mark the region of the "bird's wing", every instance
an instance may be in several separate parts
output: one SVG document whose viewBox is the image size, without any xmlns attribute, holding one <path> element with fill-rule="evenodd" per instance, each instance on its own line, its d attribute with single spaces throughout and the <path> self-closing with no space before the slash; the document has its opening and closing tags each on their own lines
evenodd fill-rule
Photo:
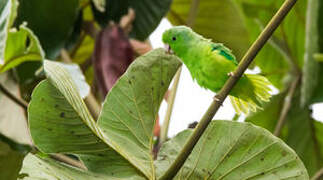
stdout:
<svg viewBox="0 0 323 180">
<path fill-rule="evenodd" d="M 238 65 L 238 63 L 235 57 L 232 53 L 231 50 L 224 46 L 223 44 L 219 43 L 211 43 L 211 50 L 212 52 L 215 51 L 219 54 L 223 56 L 228 60 L 233 62 L 234 64 Z"/>
</svg>

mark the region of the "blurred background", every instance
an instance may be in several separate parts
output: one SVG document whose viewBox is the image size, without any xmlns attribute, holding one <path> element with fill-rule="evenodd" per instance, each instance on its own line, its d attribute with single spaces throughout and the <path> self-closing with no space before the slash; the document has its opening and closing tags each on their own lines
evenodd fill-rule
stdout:
<svg viewBox="0 0 323 180">
<path fill-rule="evenodd" d="M 0 58 L 2 62 L 0 80 L 0 133 L 21 143 L 31 143 L 26 122 L 26 105 L 18 105 L 8 95 L 9 93 L 26 104 L 30 101 L 32 91 L 39 82 L 45 78 L 42 68 L 42 60 L 47 59 L 68 64 L 66 68 L 81 81 L 84 99 L 93 116 L 98 117 L 101 105 L 105 97 L 114 84 L 136 58 L 148 52 L 152 49 L 163 47 L 161 36 L 166 29 L 178 25 L 186 25 L 205 37 L 224 44 L 232 50 L 239 61 L 284 1 L 280 0 L 144 0 L 71 0 L 67 1 L 47 0 L 21 0 L 17 1 L 3 0 L 0 4 Z M 228 99 L 213 119 L 217 119 L 249 122 L 262 127 L 284 140 L 289 146 L 295 150 L 306 166 L 311 176 L 323 166 L 323 94 L 323 2 L 319 0 L 303 0 L 298 2 L 268 42 L 257 56 L 247 73 L 259 73 L 267 77 L 273 85 L 271 101 L 265 104 L 263 110 L 247 115 L 236 115 Z M 199 87 L 192 79 L 187 69 L 183 66 L 181 72 L 176 75 L 161 105 L 157 119 L 159 123 L 155 128 L 156 139 L 163 138 L 172 137 L 200 120 L 212 100 L 214 93 Z M 8 1 L 18 5 L 8 8 Z M 6 44 L 5 50 L 2 44 Z M 8 37 L 4 38 L 7 32 Z"/>
</svg>

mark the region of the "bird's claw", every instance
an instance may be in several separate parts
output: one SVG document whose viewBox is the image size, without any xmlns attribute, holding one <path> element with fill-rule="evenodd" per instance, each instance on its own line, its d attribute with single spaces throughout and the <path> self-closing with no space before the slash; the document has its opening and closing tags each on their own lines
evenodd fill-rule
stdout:
<svg viewBox="0 0 323 180">
<path fill-rule="evenodd" d="M 216 94 L 213 98 L 215 101 L 219 102 L 220 100 L 217 96 Z"/>
<path fill-rule="evenodd" d="M 220 100 L 218 96 L 219 95 L 216 95 L 213 97 L 214 101 L 219 102 L 220 102 Z M 221 105 L 222 106 L 223 106 L 222 102 Z"/>
<path fill-rule="evenodd" d="M 229 72 L 227 75 L 231 77 L 235 76 L 234 75 L 234 73 L 233 72 Z"/>
</svg>

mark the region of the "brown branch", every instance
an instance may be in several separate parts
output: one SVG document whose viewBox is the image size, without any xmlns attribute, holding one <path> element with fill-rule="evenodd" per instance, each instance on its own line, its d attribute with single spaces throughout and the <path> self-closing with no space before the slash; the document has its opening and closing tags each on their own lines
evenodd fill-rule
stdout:
<svg viewBox="0 0 323 180">
<path fill-rule="evenodd" d="M 3 86 L 4 85 L 0 83 L 0 91 L 10 99 L 25 110 L 26 111 L 27 111 L 28 105 L 28 103 L 22 99 L 18 97 L 13 94 Z"/>
<path fill-rule="evenodd" d="M 298 0 L 286 0 L 282 6 L 275 15 L 257 39 L 249 49 L 234 72 L 234 75 L 229 78 L 221 90 L 218 94 L 216 100 L 213 101 L 188 140 L 182 149 L 179 153 L 175 160 L 166 171 L 164 175 L 159 179 L 163 180 L 168 180 L 173 178 L 181 168 L 192 151 L 194 147 L 211 121 L 213 117 L 218 110 L 221 106 L 225 99 L 229 94 L 231 90 L 243 74 L 253 60 L 271 36 L 288 13 L 292 8 L 297 1 Z"/>
<path fill-rule="evenodd" d="M 71 158 L 65 155 L 61 154 L 50 154 L 49 156 L 53 159 L 64 163 L 84 170 L 87 170 L 86 166 L 81 162 L 77 160 Z"/>
<path fill-rule="evenodd" d="M 318 171 L 317 171 L 311 179 L 312 180 L 318 180 L 323 177 L 323 168 L 322 168 Z"/>
<path fill-rule="evenodd" d="M 274 135 L 278 137 L 279 136 L 284 125 L 286 121 L 287 115 L 291 107 L 292 103 L 292 99 L 294 95 L 296 88 L 300 80 L 300 76 L 298 76 L 291 84 L 288 91 L 287 95 L 285 97 L 283 107 L 278 121 L 274 131 Z"/>
</svg>

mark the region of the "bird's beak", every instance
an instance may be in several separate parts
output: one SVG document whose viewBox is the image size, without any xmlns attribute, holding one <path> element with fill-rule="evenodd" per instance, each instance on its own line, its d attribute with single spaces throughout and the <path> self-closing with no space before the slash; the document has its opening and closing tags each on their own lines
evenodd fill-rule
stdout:
<svg viewBox="0 0 323 180">
<path fill-rule="evenodd" d="M 168 54 L 174 54 L 174 53 L 169 44 L 165 44 L 165 49 Z"/>
</svg>

